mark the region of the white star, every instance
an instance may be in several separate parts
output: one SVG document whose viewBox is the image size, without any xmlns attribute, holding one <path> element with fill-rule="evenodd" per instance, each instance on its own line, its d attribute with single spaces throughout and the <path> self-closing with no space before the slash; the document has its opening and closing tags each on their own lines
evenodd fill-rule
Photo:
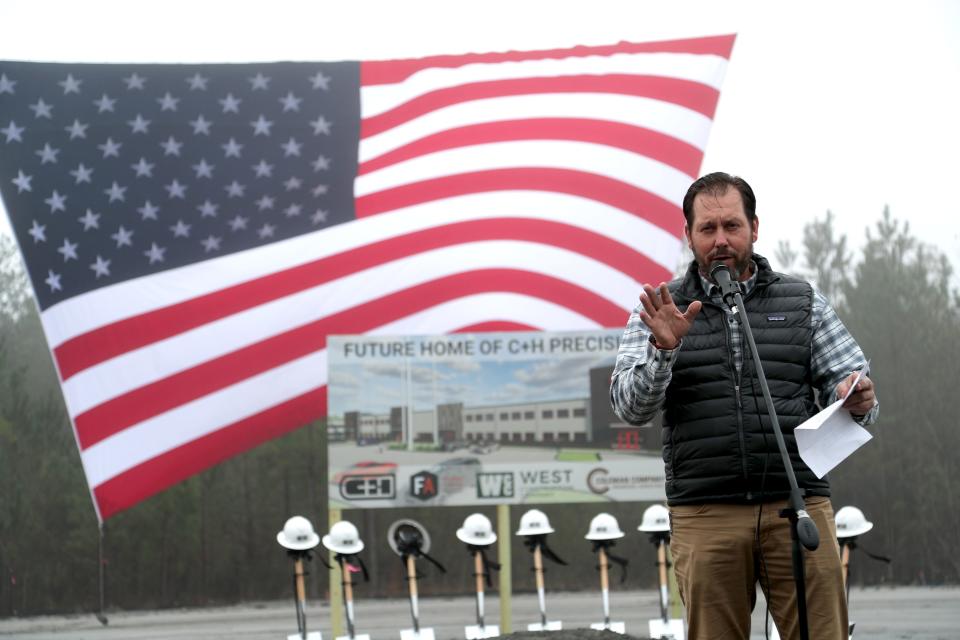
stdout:
<svg viewBox="0 0 960 640">
<path fill-rule="evenodd" d="M 285 157 L 293 155 L 298 156 L 300 155 L 300 149 L 302 145 L 295 140 L 292 136 L 288 141 L 281 146 L 284 150 Z"/>
<path fill-rule="evenodd" d="M 248 78 L 248 80 L 251 84 L 252 90 L 267 90 L 270 78 L 265 76 L 261 73 L 258 72 L 256 76 L 252 78 Z"/>
<path fill-rule="evenodd" d="M 279 100 L 283 106 L 283 111 L 299 111 L 299 106 L 302 99 L 295 96 L 291 91 L 285 96 L 280 98 Z"/>
<path fill-rule="evenodd" d="M 215 251 L 220 249 L 221 238 L 216 236 L 211 235 L 202 241 L 205 252 Z"/>
<path fill-rule="evenodd" d="M 117 242 L 117 248 L 124 246 L 132 246 L 132 239 L 133 231 L 128 231 L 122 226 L 120 226 L 117 232 L 110 236 Z"/>
<path fill-rule="evenodd" d="M 0 94 L 6 93 L 15 94 L 14 87 L 17 81 L 8 79 L 8 77 L 4 74 L 0 74 Z"/>
<path fill-rule="evenodd" d="M 0 129 L 0 131 L 6 135 L 6 143 L 9 143 L 14 140 L 22 142 L 22 137 L 21 135 L 25 129 L 24 127 L 18 127 L 15 122 L 11 120 L 9 125 L 4 129 Z"/>
<path fill-rule="evenodd" d="M 292 177 L 283 183 L 287 192 L 298 189 L 302 186 L 301 180 L 296 177 Z"/>
<path fill-rule="evenodd" d="M 66 211 L 65 206 L 66 196 L 61 196 L 55 189 L 49 198 L 44 200 L 50 207 L 51 214 L 57 211 Z"/>
<path fill-rule="evenodd" d="M 204 134 L 205 135 L 209 135 L 212 122 L 205 119 L 201 113 L 195 120 L 188 122 L 193 128 L 194 135 Z"/>
<path fill-rule="evenodd" d="M 42 99 L 38 99 L 37 103 L 33 105 L 29 105 L 29 108 L 35 112 L 35 118 L 44 117 L 50 119 L 52 116 L 52 105 L 47 105 Z"/>
<path fill-rule="evenodd" d="M 157 245 L 156 243 L 152 243 L 150 249 L 144 252 L 144 255 L 148 257 L 150 265 L 156 262 L 164 262 L 164 254 L 166 249 Z"/>
<path fill-rule="evenodd" d="M 315 172 L 328 169 L 330 165 L 330 160 L 321 154 L 312 164 Z"/>
<path fill-rule="evenodd" d="M 311 221 L 315 224 L 319 224 L 327 221 L 328 216 L 328 212 L 322 209 L 318 209 L 311 218 Z"/>
<path fill-rule="evenodd" d="M 137 73 L 133 73 L 130 77 L 122 79 L 126 82 L 128 90 L 137 89 L 144 89 L 145 78 L 141 77 Z"/>
<path fill-rule="evenodd" d="M 320 89 L 327 90 L 329 86 L 330 77 L 323 74 L 322 72 L 318 71 L 314 76 L 310 77 L 310 80 L 314 89 Z"/>
<path fill-rule="evenodd" d="M 45 230 L 46 225 L 40 225 L 35 219 L 32 226 L 28 231 L 29 235 L 33 236 L 34 243 L 46 241 Z"/>
<path fill-rule="evenodd" d="M 235 142 L 235 140 L 231 137 L 226 145 L 221 145 L 225 153 L 225 157 L 231 157 L 231 156 L 239 158 L 240 156 L 240 151 L 244 145 L 241 145 Z"/>
<path fill-rule="evenodd" d="M 170 227 L 171 230 L 175 237 L 189 237 L 191 225 L 185 224 L 182 220 L 178 220 L 176 225 Z"/>
<path fill-rule="evenodd" d="M 161 111 L 168 111 L 166 110 L 177 111 L 177 105 L 180 99 L 174 97 L 167 91 L 164 96 L 156 100 L 161 105 Z"/>
<path fill-rule="evenodd" d="M 232 183 L 223 188 L 227 191 L 228 197 L 241 197 L 244 195 L 245 187 L 246 186 L 239 184 L 235 179 Z"/>
<path fill-rule="evenodd" d="M 318 197 L 327 193 L 328 191 L 328 186 L 324 184 L 319 184 L 313 188 L 312 192 L 315 197 Z"/>
<path fill-rule="evenodd" d="M 116 100 L 111 98 L 104 93 L 98 100 L 94 101 L 94 104 L 98 106 L 98 113 L 103 113 L 101 112 L 108 111 L 113 112 Z"/>
<path fill-rule="evenodd" d="M 90 183 L 93 171 L 93 169 L 87 168 L 81 162 L 76 169 L 68 172 L 75 177 L 75 184 L 86 183 Z"/>
<path fill-rule="evenodd" d="M 128 125 L 132 127 L 132 134 L 141 133 L 147 134 L 150 121 L 145 119 L 139 114 L 137 114 L 136 119 L 128 121 Z"/>
<path fill-rule="evenodd" d="M 59 153 L 59 149 L 54 149 L 47 143 L 44 148 L 35 152 L 41 159 L 41 164 L 45 164 L 49 162 L 55 164 L 57 161 L 57 154 Z"/>
<path fill-rule="evenodd" d="M 32 176 L 24 174 L 22 170 L 18 170 L 18 177 L 11 180 L 18 188 L 18 193 L 22 193 L 24 191 L 32 191 L 31 182 Z"/>
<path fill-rule="evenodd" d="M 274 198 L 266 195 L 263 195 L 257 202 L 258 209 L 261 211 L 274 208 Z"/>
<path fill-rule="evenodd" d="M 135 170 L 137 177 L 152 177 L 152 170 L 155 165 L 152 163 L 148 163 L 144 157 L 141 157 L 137 163 L 131 165 L 131 168 Z"/>
<path fill-rule="evenodd" d="M 159 212 L 159 208 L 154 205 L 148 200 L 143 206 L 138 208 L 137 210 L 141 215 L 143 220 L 151 219 L 156 220 L 157 218 L 157 213 Z"/>
<path fill-rule="evenodd" d="M 86 211 L 85 215 L 78 219 L 84 226 L 84 231 L 87 231 L 92 228 L 96 229 L 99 228 L 98 221 L 102 214 L 94 213 L 89 207 Z"/>
<path fill-rule="evenodd" d="M 292 204 L 284 210 L 285 217 L 295 217 L 301 215 L 302 211 L 302 207 L 297 204 Z"/>
<path fill-rule="evenodd" d="M 76 250 L 78 246 L 76 243 L 71 243 L 68 238 L 65 238 L 62 246 L 57 249 L 64 257 L 64 263 L 72 259 L 79 259 Z"/>
<path fill-rule="evenodd" d="M 273 237 L 275 229 L 274 225 L 265 224 L 258 230 L 258 234 L 261 239 L 264 239 L 269 237 Z"/>
<path fill-rule="evenodd" d="M 80 93 L 80 85 L 82 80 L 73 78 L 72 74 L 68 74 L 66 79 L 57 83 L 64 88 L 64 95 L 71 93 Z"/>
<path fill-rule="evenodd" d="M 161 143 L 160 146 L 164 148 L 164 155 L 173 155 L 180 156 L 180 148 L 184 145 L 172 137 L 174 136 L 170 136 L 167 141 Z"/>
<path fill-rule="evenodd" d="M 121 187 L 115 180 L 109 189 L 105 189 L 103 192 L 109 197 L 109 202 L 120 201 L 125 201 L 125 195 L 126 187 Z"/>
<path fill-rule="evenodd" d="M 95 272 L 97 280 L 98 279 L 103 276 L 109 276 L 110 274 L 109 267 L 111 260 L 105 260 L 99 255 L 97 255 L 95 263 L 90 264 L 90 268 Z"/>
<path fill-rule="evenodd" d="M 239 104 L 243 101 L 236 98 L 229 92 L 225 98 L 219 100 L 222 106 L 222 112 L 225 113 L 230 112 L 239 113 Z"/>
<path fill-rule="evenodd" d="M 327 135 L 331 134 L 330 133 L 331 122 L 327 120 L 321 115 L 315 120 L 310 122 L 314 129 L 314 134 L 317 135 L 323 134 Z"/>
<path fill-rule="evenodd" d="M 238 215 L 229 221 L 229 225 L 232 231 L 237 231 L 241 229 L 246 229 L 247 223 L 247 218 Z"/>
<path fill-rule="evenodd" d="M 252 166 L 256 174 L 256 177 L 270 177 L 272 174 L 273 165 L 267 164 L 265 160 L 261 160 L 259 164 Z"/>
<path fill-rule="evenodd" d="M 179 198 L 183 199 L 185 197 L 186 187 L 185 185 L 181 185 L 175 178 L 170 184 L 163 186 L 168 192 L 170 199 Z"/>
<path fill-rule="evenodd" d="M 212 178 L 212 170 L 214 169 L 215 165 L 208 164 L 203 157 L 200 162 L 191 166 L 196 174 L 196 178 L 206 177 L 207 178 Z"/>
<path fill-rule="evenodd" d="M 200 75 L 201 74 L 197 73 L 192 77 L 185 79 L 189 85 L 190 90 L 206 90 L 209 79 Z"/>
<path fill-rule="evenodd" d="M 58 291 L 62 289 L 60 282 L 61 276 L 51 270 L 48 270 L 48 276 L 44 282 L 50 287 L 51 291 Z"/>
<path fill-rule="evenodd" d="M 105 143 L 97 146 L 103 151 L 103 159 L 111 156 L 115 157 L 119 157 L 119 150 L 123 144 L 113 142 L 109 136 Z"/>
<path fill-rule="evenodd" d="M 254 135 L 258 135 L 262 134 L 268 136 L 270 135 L 270 128 L 274 122 L 266 120 L 262 114 L 258 117 L 258 120 L 250 123 L 254 130 Z"/>
<path fill-rule="evenodd" d="M 218 205 L 210 202 L 209 200 L 205 200 L 203 204 L 197 206 L 197 209 L 200 211 L 201 217 L 216 217 L 217 215 Z"/>
<path fill-rule="evenodd" d="M 70 139 L 72 140 L 78 137 L 81 138 L 86 138 L 86 130 L 90 125 L 80 123 L 76 118 L 71 126 L 64 128 L 70 135 Z"/>
</svg>

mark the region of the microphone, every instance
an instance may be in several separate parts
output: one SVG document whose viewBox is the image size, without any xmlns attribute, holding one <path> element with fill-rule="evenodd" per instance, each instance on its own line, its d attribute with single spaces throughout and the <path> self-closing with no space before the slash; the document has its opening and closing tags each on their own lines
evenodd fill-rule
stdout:
<svg viewBox="0 0 960 640">
<path fill-rule="evenodd" d="M 721 261 L 716 261 L 710 264 L 709 275 L 714 281 L 719 286 L 723 300 L 734 313 L 739 312 L 736 304 L 735 295 L 741 293 L 740 286 L 738 281 L 739 273 L 734 269 L 732 274 L 730 268 Z"/>
</svg>

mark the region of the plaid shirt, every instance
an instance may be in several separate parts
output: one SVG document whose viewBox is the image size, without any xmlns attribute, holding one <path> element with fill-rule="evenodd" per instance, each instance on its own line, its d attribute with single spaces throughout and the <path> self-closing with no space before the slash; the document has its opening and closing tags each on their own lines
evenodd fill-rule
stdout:
<svg viewBox="0 0 960 640">
<path fill-rule="evenodd" d="M 650 332 L 638 315 L 643 306 L 638 305 L 631 315 L 622 338 L 611 382 L 611 403 L 616 414 L 630 424 L 644 424 L 650 421 L 663 404 L 666 390 L 672 378 L 672 368 L 683 342 L 672 350 L 659 350 L 650 341 Z M 827 406 L 837 400 L 836 388 L 850 373 L 866 366 L 866 360 L 861 349 L 823 295 L 814 288 L 812 311 L 811 373 L 813 386 L 817 389 L 820 398 L 830 399 L 821 406 Z M 732 311 L 723 303 L 718 287 L 701 275 L 701 281 L 711 300 L 725 310 L 730 330 L 730 343 L 736 368 L 740 370 L 743 359 L 743 332 Z M 855 419 L 862 425 L 872 424 L 880 413 L 878 403 L 864 417 Z M 751 276 L 743 285 L 747 294 L 755 287 L 758 269 L 754 263 Z"/>
</svg>

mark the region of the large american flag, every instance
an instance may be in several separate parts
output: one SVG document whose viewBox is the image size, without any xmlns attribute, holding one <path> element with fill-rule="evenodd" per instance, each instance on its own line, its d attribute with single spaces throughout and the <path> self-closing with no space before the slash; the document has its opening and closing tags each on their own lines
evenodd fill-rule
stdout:
<svg viewBox="0 0 960 640">
<path fill-rule="evenodd" d="M 326 414 L 326 336 L 334 334 L 424 334 L 493 330 L 574 330 L 623 326 L 643 282 L 664 280 L 675 269 L 682 245 L 681 197 L 699 169 L 734 39 L 733 35 L 663 42 L 370 62 L 151 65 L 0 62 L 0 189 L 35 292 L 98 516 L 102 520 L 208 467 Z"/>
</svg>

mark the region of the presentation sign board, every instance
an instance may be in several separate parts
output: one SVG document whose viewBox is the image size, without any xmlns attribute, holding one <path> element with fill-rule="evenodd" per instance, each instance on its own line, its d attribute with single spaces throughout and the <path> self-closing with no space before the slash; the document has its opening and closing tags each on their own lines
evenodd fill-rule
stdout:
<svg viewBox="0 0 960 640">
<path fill-rule="evenodd" d="M 605 501 L 655 501 L 664 499 L 664 475 L 658 427 L 625 425 L 609 409 L 609 382 L 620 338 L 620 329 L 556 333 L 528 332 L 459 334 L 438 336 L 331 336 L 328 342 L 329 501 L 332 508 L 360 508 Z"/>
</svg>

